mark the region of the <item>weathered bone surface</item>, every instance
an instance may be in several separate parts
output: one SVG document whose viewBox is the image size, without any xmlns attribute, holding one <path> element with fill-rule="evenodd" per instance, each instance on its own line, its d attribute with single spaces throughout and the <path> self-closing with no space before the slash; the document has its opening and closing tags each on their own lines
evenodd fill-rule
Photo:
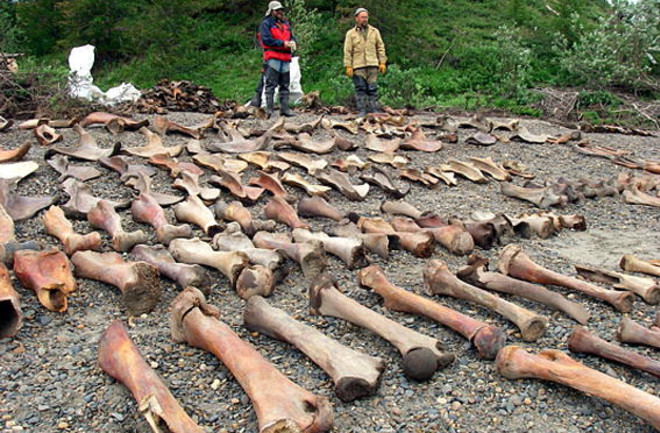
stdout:
<svg viewBox="0 0 660 433">
<path fill-rule="evenodd" d="M 259 353 L 253 346 L 239 338 L 228 326 L 218 319 L 219 311 L 206 303 L 204 296 L 197 289 L 189 287 L 172 302 L 171 329 L 172 339 L 177 342 L 184 342 L 212 353 L 228 368 L 249 397 L 255 409 L 260 433 L 290 432 L 295 433 L 316 433 L 329 432 L 333 425 L 333 415 L 331 405 L 326 398 L 317 396 L 307 391 L 290 381 Z"/>
<path fill-rule="evenodd" d="M 150 246 L 141 244 L 135 246 L 131 251 L 131 256 L 137 260 L 146 262 L 154 266 L 158 269 L 159 274 L 164 276 L 176 282 L 182 289 L 189 286 L 196 287 L 206 294 L 209 294 L 212 283 L 211 277 L 208 271 L 200 265 L 180 263 L 176 262 L 167 249 L 161 245 L 155 246 Z"/>
<path fill-rule="evenodd" d="M 123 148 L 121 152 L 128 154 L 145 158 L 160 154 L 165 154 L 174 157 L 178 155 L 182 152 L 183 148 L 181 144 L 169 147 L 165 147 L 161 138 L 158 134 L 154 133 L 144 126 L 138 131 L 147 137 L 147 144 L 143 146 L 131 148 Z"/>
<path fill-rule="evenodd" d="M 14 123 L 14 121 L 10 119 L 8 120 L 1 116 L 0 117 L 0 132 L 2 132 L 8 130 Z"/>
<path fill-rule="evenodd" d="M 258 186 L 267 190 L 273 194 L 273 196 L 281 198 L 290 203 L 294 203 L 297 199 L 294 195 L 289 194 L 284 188 L 277 176 L 266 173 L 262 171 L 258 171 L 258 177 L 249 178 L 248 184 Z"/>
<path fill-rule="evenodd" d="M 527 352 L 524 348 L 516 346 L 507 346 L 499 351 L 496 361 L 496 366 L 499 373 L 509 379 L 516 379 L 525 378 L 547 380 L 564 385 L 605 400 L 624 409 L 643 419 L 655 428 L 660 430 L 660 398 L 654 396 L 606 374 L 590 368 L 574 360 L 564 353 L 558 350 L 545 350 L 536 355 Z"/>
<path fill-rule="evenodd" d="M 332 129 L 343 129 L 350 133 L 354 135 L 358 135 L 358 126 L 357 122 L 353 121 L 348 121 L 344 122 L 338 121 L 331 119 L 323 118 L 321 124 L 324 128 L 329 130 Z"/>
<path fill-rule="evenodd" d="M 617 339 L 622 342 L 630 344 L 642 344 L 658 348 L 660 348 L 660 329 L 653 327 L 649 329 L 641 325 L 635 321 L 627 317 L 623 317 L 620 322 L 617 332 Z"/>
<path fill-rule="evenodd" d="M 530 132 L 527 128 L 523 126 L 519 126 L 515 133 L 510 137 L 511 141 L 525 142 L 529 143 L 540 144 L 544 143 L 548 140 L 549 136 L 542 134 L 537 135 Z"/>
<path fill-rule="evenodd" d="M 232 141 L 226 142 L 215 142 L 207 143 L 206 147 L 210 151 L 214 152 L 237 153 L 244 153 L 258 151 L 266 149 L 274 132 L 275 125 L 258 138 L 250 140 L 245 139 L 239 134 L 234 135 Z"/>
<path fill-rule="evenodd" d="M 618 362 L 633 368 L 645 371 L 657 377 L 660 377 L 660 362 L 644 356 L 624 348 L 616 344 L 608 342 L 591 333 L 585 328 L 580 326 L 576 326 L 568 339 L 568 347 L 570 351 L 577 353 L 585 353 L 595 355 L 610 360 Z"/>
<path fill-rule="evenodd" d="M 465 144 L 470 144 L 482 146 L 491 146 L 497 143 L 498 140 L 497 137 L 489 133 L 479 131 L 465 139 Z"/>
<path fill-rule="evenodd" d="M 382 212 L 391 214 L 396 215 L 403 215 L 409 217 L 413 219 L 417 219 L 421 217 L 423 213 L 412 205 L 404 201 L 396 201 L 386 200 L 381 204 L 380 209 Z"/>
<path fill-rule="evenodd" d="M 368 133 L 365 139 L 364 147 L 369 150 L 385 153 L 392 154 L 397 151 L 402 141 L 398 139 L 392 140 L 383 140 L 379 139 L 376 135 L 372 133 Z"/>
<path fill-rule="evenodd" d="M 77 285 L 71 270 L 71 263 L 65 254 L 54 248 L 46 251 L 37 251 L 27 250 L 17 251 L 14 255 L 14 273 L 23 286 L 34 291 L 40 303 L 50 311 L 63 312 L 68 308 L 67 295 L 76 290 Z"/>
<path fill-rule="evenodd" d="M 482 288 L 515 295 L 546 305 L 563 312 L 581 324 L 586 324 L 590 317 L 589 312 L 580 304 L 571 301 L 567 299 L 559 293 L 550 291 L 543 286 L 512 278 L 502 274 L 487 271 L 488 260 L 478 256 L 474 255 L 469 257 L 467 266 L 460 269 L 457 274 L 459 278 L 468 283 Z"/>
<path fill-rule="evenodd" d="M 98 124 L 107 125 L 109 122 L 119 120 L 122 125 L 124 130 L 133 131 L 137 130 L 145 126 L 149 125 L 149 121 L 146 119 L 139 121 L 124 117 L 115 114 L 104 112 L 93 112 L 88 115 L 78 123 L 82 127 Z"/>
<path fill-rule="evenodd" d="M 66 214 L 73 217 L 84 218 L 98 202 L 103 199 L 93 195 L 91 189 L 88 185 L 78 181 L 73 178 L 68 178 L 61 186 L 65 193 L 69 195 L 69 200 L 61 206 Z M 130 200 L 120 201 L 114 201 L 106 199 L 107 203 L 112 207 L 121 209 L 126 208 L 131 204 Z"/>
<path fill-rule="evenodd" d="M 373 167 L 371 173 L 365 173 L 360 175 L 360 179 L 370 184 L 381 188 L 393 197 L 396 198 L 403 198 L 410 190 L 410 185 L 406 184 L 401 187 L 397 187 L 389 174 L 381 168 L 377 167 Z"/>
<path fill-rule="evenodd" d="M 30 218 L 43 209 L 53 204 L 57 199 L 57 197 L 42 196 L 38 197 L 24 196 L 19 196 L 16 192 L 16 180 L 0 179 L 0 205 L 2 205 L 12 220 L 18 222 Z"/>
<path fill-rule="evenodd" d="M 442 226 L 421 228 L 414 220 L 398 217 L 396 217 L 391 220 L 392 227 L 400 233 L 406 232 L 430 234 L 436 242 L 440 244 L 453 254 L 458 255 L 465 255 L 470 253 L 474 248 L 475 244 L 472 237 L 461 224 L 446 224 Z"/>
<path fill-rule="evenodd" d="M 399 231 L 388 222 L 380 218 L 368 218 L 355 216 L 351 214 L 350 218 L 357 223 L 358 228 L 367 233 L 375 233 L 384 234 L 396 242 L 394 246 L 407 250 L 417 257 L 427 258 L 431 256 L 434 250 L 435 245 L 434 236 L 430 233 L 426 233 L 420 230 L 416 232 L 408 231 Z"/>
<path fill-rule="evenodd" d="M 325 160 L 320 158 L 313 158 L 308 155 L 288 152 L 278 152 L 277 157 L 289 163 L 297 166 L 306 170 L 307 170 L 308 174 L 313 174 L 317 170 L 323 169 L 327 167 L 329 163 Z"/>
<path fill-rule="evenodd" d="M 234 159 L 222 154 L 217 154 L 201 153 L 203 154 L 198 154 L 193 157 L 193 161 L 198 165 L 202 167 L 209 168 L 219 173 L 223 171 L 229 171 L 235 173 L 239 173 L 246 169 L 248 166 L 247 162 Z"/>
<path fill-rule="evenodd" d="M 322 232 L 312 232 L 306 229 L 297 228 L 292 231 L 294 241 L 299 242 L 318 241 L 322 243 L 325 251 L 330 254 L 334 255 L 342 260 L 346 264 L 349 269 L 352 269 L 366 266 L 365 246 L 362 240 L 350 237 L 334 237 Z"/>
<path fill-rule="evenodd" d="M 660 276 L 660 265 L 655 264 L 649 261 L 644 260 L 634 256 L 635 255 L 624 255 L 621 259 L 619 264 L 622 269 L 627 271 L 644 273 L 649 275 Z"/>
<path fill-rule="evenodd" d="M 446 367 L 455 360 L 454 354 L 442 352 L 438 340 L 422 334 L 385 317 L 345 296 L 337 289 L 335 283 L 328 274 L 321 274 L 310 287 L 310 310 L 315 314 L 337 317 L 365 328 L 379 335 L 397 348 L 403 357 L 403 368 L 406 375 L 415 380 L 422 381 L 430 379 L 437 370 Z"/>
<path fill-rule="evenodd" d="M 529 215 L 521 215 L 519 218 L 511 217 L 510 220 L 514 227 L 517 233 L 523 233 L 527 234 L 528 230 L 537 236 L 542 239 L 546 239 L 553 235 L 556 231 L 554 223 L 552 218 L 548 216 L 544 216 L 537 214 L 533 214 Z M 524 228 L 518 227 L 524 224 Z"/>
<path fill-rule="evenodd" d="M 362 233 L 355 223 L 345 220 L 340 224 L 334 227 L 333 233 L 337 236 L 356 238 L 362 240 L 366 248 L 370 251 L 380 256 L 382 259 L 387 260 L 389 256 L 389 238 L 387 234 L 381 233 Z"/>
<path fill-rule="evenodd" d="M 462 281 L 450 272 L 445 263 L 439 260 L 431 260 L 424 270 L 424 286 L 429 294 L 439 294 L 467 300 L 483 306 L 505 317 L 515 324 L 520 329 L 523 340 L 528 341 L 535 341 L 543 335 L 548 325 L 548 320 L 544 317 L 483 290 Z"/>
<path fill-rule="evenodd" d="M 309 228 L 308 224 L 300 219 L 295 209 L 281 197 L 272 197 L 264 207 L 263 210 L 266 218 L 282 223 L 294 229 L 297 228 Z"/>
<path fill-rule="evenodd" d="M 414 128 L 412 135 L 401 142 L 400 147 L 402 149 L 411 150 L 415 150 L 432 153 L 441 150 L 443 145 L 442 141 L 438 140 L 430 140 L 426 137 L 421 128 Z"/>
<path fill-rule="evenodd" d="M 177 133 L 185 135 L 197 140 L 201 139 L 202 133 L 201 128 L 192 128 L 184 126 L 170 120 L 163 116 L 156 116 L 153 120 L 152 127 L 155 132 L 163 136 L 169 133 Z"/>
<path fill-rule="evenodd" d="M 660 197 L 655 196 L 644 192 L 638 188 L 633 186 L 634 187 L 626 188 L 623 192 L 623 197 L 625 202 L 629 204 L 635 204 L 656 207 L 660 207 Z"/>
<path fill-rule="evenodd" d="M 32 130 L 38 142 L 42 146 L 48 146 L 53 144 L 63 139 L 63 135 L 58 133 L 55 129 L 44 123 Z"/>
<path fill-rule="evenodd" d="M 326 196 L 327 192 L 331 190 L 331 188 L 323 185 L 313 184 L 309 182 L 298 173 L 292 173 L 288 172 L 283 174 L 281 179 L 282 183 L 288 185 L 292 186 L 297 187 L 304 190 L 309 196 Z"/>
<path fill-rule="evenodd" d="M 101 369 L 128 388 L 138 404 L 138 408 L 145 418 L 154 433 L 160 433 L 159 423 L 161 419 L 167 426 L 169 432 L 176 433 L 204 433 L 204 429 L 198 426 L 186 413 L 161 379 L 147 363 L 127 333 L 125 326 L 118 320 L 114 320 L 100 338 L 98 349 L 98 358 Z"/>
<path fill-rule="evenodd" d="M 647 303 L 651 305 L 657 305 L 660 301 L 660 283 L 656 282 L 653 278 L 629 275 L 604 269 L 600 269 L 576 264 L 574 266 L 579 276 L 592 281 L 611 285 L 615 288 L 628 290 L 640 296 Z"/>
<path fill-rule="evenodd" d="M 367 183 L 356 185 L 351 184 L 349 176 L 345 173 L 332 169 L 320 169 L 315 171 L 313 175 L 322 183 L 330 186 L 346 196 L 349 200 L 358 201 L 363 201 L 366 197 L 369 191 L 370 187 Z"/>
<path fill-rule="evenodd" d="M 340 157 L 330 164 L 333 167 L 338 169 L 343 172 L 354 173 L 359 170 L 362 171 L 371 166 L 371 163 L 364 161 L 354 154 L 352 154 L 344 158 Z"/>
<path fill-rule="evenodd" d="M 255 166 L 266 172 L 276 172 L 278 171 L 283 172 L 289 169 L 291 165 L 286 162 L 275 159 L 276 154 L 268 151 L 256 151 L 254 152 L 246 153 L 237 155 L 237 158 Z"/>
<path fill-rule="evenodd" d="M 282 254 L 287 258 L 300 265 L 304 276 L 308 278 L 313 278 L 320 274 L 327 266 L 327 259 L 321 242 L 314 241 L 299 243 L 300 242 L 292 243 L 287 236 L 280 236 L 266 232 L 258 232 L 253 236 L 253 241 L 256 247 L 263 248 L 273 249 Z"/>
<path fill-rule="evenodd" d="M 489 212 L 476 211 L 471 214 L 469 219 L 466 220 L 466 224 L 472 221 L 491 224 L 495 229 L 497 240 L 502 244 L 510 243 L 515 234 L 514 229 L 510 220 L 505 214 L 501 213 L 496 214 Z"/>
<path fill-rule="evenodd" d="M 256 248 L 250 238 L 242 232 L 238 223 L 233 222 L 228 224 L 225 231 L 214 236 L 213 241 L 213 246 L 220 251 L 243 251 L 249 258 L 251 263 L 263 266 L 275 272 L 283 264 L 283 258 L 280 254 L 273 250 L 264 248 Z"/>
<path fill-rule="evenodd" d="M 86 216 L 92 227 L 104 229 L 112 236 L 111 243 L 114 250 L 121 252 L 125 252 L 131 250 L 135 245 L 147 242 L 147 236 L 142 230 L 138 230 L 131 232 L 125 232 L 122 227 L 121 222 L 121 218 L 110 204 L 104 200 L 100 200 L 90 211 Z"/>
<path fill-rule="evenodd" d="M 222 170 L 224 171 L 218 171 L 219 175 L 212 176 L 207 180 L 210 184 L 224 187 L 235 197 L 241 200 L 246 200 L 254 202 L 258 199 L 263 192 L 265 188 L 242 185 L 240 177 L 237 173 Z"/>
<path fill-rule="evenodd" d="M 26 142 L 15 149 L 9 150 L 0 149 L 0 163 L 10 162 L 19 160 L 23 158 L 27 154 L 31 147 L 31 142 Z"/>
<path fill-rule="evenodd" d="M 149 224 L 156 229 L 156 236 L 158 241 L 167 246 L 174 238 L 191 238 L 193 235 L 191 227 L 188 224 L 176 226 L 169 224 L 164 211 L 155 198 L 150 194 L 142 192 L 131 204 L 131 212 L 136 221 Z"/>
<path fill-rule="evenodd" d="M 545 268 L 535 263 L 524 253 L 519 245 L 510 244 L 501 251 L 498 264 L 498 268 L 503 274 L 512 276 L 512 277 L 536 283 L 557 285 L 579 291 L 594 298 L 602 300 L 611 304 L 621 312 L 628 312 L 632 311 L 633 293 L 626 291 L 618 291 L 606 289 L 569 276 L 563 275 Z"/>
<path fill-rule="evenodd" d="M 306 325 L 294 319 L 281 310 L 272 306 L 263 298 L 258 295 L 248 300 L 243 317 L 245 325 L 249 328 L 273 338 L 285 341 L 293 345 L 304 353 L 330 376 L 335 385 L 335 392 L 342 401 L 349 402 L 375 393 L 382 373 L 385 367 L 384 361 L 380 358 L 370 356 L 350 348 L 327 336 L 311 326 Z"/>
<path fill-rule="evenodd" d="M 75 124 L 74 129 L 79 136 L 79 140 L 76 147 L 66 147 L 62 146 L 49 148 L 45 153 L 45 158 L 49 159 L 52 155 L 57 153 L 79 159 L 94 162 L 106 157 L 110 157 L 117 154 L 120 151 L 121 147 L 120 143 L 116 142 L 112 148 L 103 148 L 99 147 L 94 137 L 82 128 L 80 124 Z"/>
<path fill-rule="evenodd" d="M 331 152 L 336 148 L 335 137 L 322 142 L 314 141 L 310 135 L 306 133 L 300 133 L 296 140 L 286 140 L 275 142 L 273 146 L 275 150 L 289 147 L 304 152 L 318 154 L 326 154 Z"/>
<path fill-rule="evenodd" d="M 33 161 L 20 161 L 18 162 L 12 162 L 4 163 L 0 164 L 0 179 L 13 179 L 18 182 L 33 173 L 38 170 L 39 164 Z"/>
<path fill-rule="evenodd" d="M 22 325 L 22 312 L 20 306 L 20 297 L 13 287 L 8 270 L 1 262 L 0 264 L 0 340 L 8 337 L 12 337 L 18 333 Z"/>
<path fill-rule="evenodd" d="M 467 221 L 461 221 L 462 226 L 465 228 L 472 238 L 475 245 L 485 250 L 491 249 L 498 239 L 497 231 L 493 223 L 489 222 L 478 222 L 466 220 Z"/>
<path fill-rule="evenodd" d="M 427 166 L 424 170 L 425 173 L 443 181 L 446 185 L 451 186 L 456 186 L 457 184 L 456 177 L 454 172 L 447 171 L 443 171 L 441 168 L 433 166 Z"/>
<path fill-rule="evenodd" d="M 305 133 L 311 133 L 318 128 L 321 124 L 325 116 L 325 113 L 314 120 L 303 124 L 299 124 L 299 125 L 286 122 L 283 123 L 283 127 L 287 132 L 296 133 L 296 134 L 304 132 Z"/>
<path fill-rule="evenodd" d="M 86 250 L 96 250 L 100 249 L 102 241 L 100 234 L 96 231 L 83 235 L 74 232 L 71 222 L 67 220 L 63 211 L 59 206 L 51 206 L 43 215 L 43 223 L 47 234 L 55 237 L 60 240 L 64 247 L 64 251 L 69 257 L 77 251 Z"/>
<path fill-rule="evenodd" d="M 223 228 L 215 219 L 214 214 L 202 201 L 198 196 L 191 196 L 193 195 L 187 197 L 185 201 L 176 205 L 174 208 L 175 217 L 181 222 L 194 224 L 202 228 L 202 229 L 207 235 L 212 236 L 220 232 Z"/>
<path fill-rule="evenodd" d="M 448 171 L 453 172 L 460 175 L 469 180 L 476 183 L 487 183 L 488 179 L 484 176 L 482 172 L 472 164 L 466 162 L 460 161 L 450 158 L 447 162 L 447 164 L 442 164 L 440 168 L 444 171 Z"/>
<path fill-rule="evenodd" d="M 482 322 L 428 299 L 396 286 L 389 282 L 379 266 L 372 265 L 357 272 L 359 283 L 363 286 L 370 288 L 384 298 L 384 306 L 389 309 L 404 312 L 423 315 L 432 319 L 452 329 L 460 334 L 474 345 L 480 357 L 487 359 L 494 359 L 499 349 L 504 346 L 506 339 L 504 332 L 499 328 Z"/>
<path fill-rule="evenodd" d="M 327 202 L 324 198 L 317 196 L 307 198 L 307 197 L 299 199 L 297 205 L 298 215 L 306 217 L 323 217 L 331 219 L 335 221 L 341 221 L 346 215 Z"/>
<path fill-rule="evenodd" d="M 152 311 L 159 302 L 161 294 L 160 281 L 157 268 L 145 262 L 124 262 L 121 255 L 115 252 L 101 253 L 89 251 L 79 251 L 72 256 L 71 260 L 75 267 L 76 276 L 100 281 L 116 287 L 122 292 L 122 302 L 128 314 L 135 316 Z"/>
<path fill-rule="evenodd" d="M 386 153 L 380 152 L 375 154 L 368 156 L 368 159 L 376 163 L 381 164 L 386 164 L 398 169 L 402 169 L 410 162 L 409 158 L 402 155 L 397 155 Z"/>
<path fill-rule="evenodd" d="M 256 232 L 255 223 L 249 210 L 244 207 L 239 201 L 233 201 L 228 204 L 221 200 L 217 200 L 214 205 L 214 212 L 217 217 L 224 220 L 237 222 L 241 227 L 243 231 L 246 235 L 251 236 Z"/>
<path fill-rule="evenodd" d="M 62 182 L 68 178 L 72 177 L 82 181 L 90 180 L 98 177 L 102 175 L 100 171 L 93 167 L 70 164 L 66 155 L 55 155 L 46 161 L 50 166 L 60 174 L 58 181 Z"/>
<path fill-rule="evenodd" d="M 439 179 L 432 175 L 427 172 L 422 171 L 417 169 L 401 169 L 398 174 L 400 178 L 409 180 L 414 182 L 418 182 L 425 186 L 429 187 L 433 187 L 439 183 Z"/>
<path fill-rule="evenodd" d="M 504 181 L 501 185 L 501 191 L 504 195 L 533 203 L 538 207 L 544 209 L 553 206 L 563 206 L 567 201 L 566 196 L 556 194 L 551 186 L 541 188 L 521 187 Z"/>
<path fill-rule="evenodd" d="M 239 297 L 246 300 L 254 296 L 260 296 L 267 297 L 271 295 L 274 289 L 278 278 L 271 269 L 261 265 L 255 264 L 256 265 L 248 264 L 240 273 L 236 281 L 235 290 Z"/>
</svg>

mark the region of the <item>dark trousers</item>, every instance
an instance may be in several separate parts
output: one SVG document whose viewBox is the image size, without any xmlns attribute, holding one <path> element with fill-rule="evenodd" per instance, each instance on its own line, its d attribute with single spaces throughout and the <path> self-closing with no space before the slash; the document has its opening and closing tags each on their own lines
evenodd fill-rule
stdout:
<svg viewBox="0 0 660 433">
<path fill-rule="evenodd" d="M 284 103 L 288 106 L 290 76 L 290 72 L 281 72 L 269 66 L 266 70 L 265 77 L 266 98 L 267 106 L 270 102 L 272 108 L 275 89 L 279 87 L 279 94 L 280 104 Z"/>
</svg>

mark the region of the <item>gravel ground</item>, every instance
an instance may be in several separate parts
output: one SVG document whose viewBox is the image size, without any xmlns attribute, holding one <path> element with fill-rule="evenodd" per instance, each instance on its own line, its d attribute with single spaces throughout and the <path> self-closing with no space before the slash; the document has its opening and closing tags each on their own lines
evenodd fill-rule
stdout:
<svg viewBox="0 0 660 433">
<path fill-rule="evenodd" d="M 608 403 L 556 384 L 532 380 L 506 380 L 498 374 L 492 361 L 481 360 L 461 336 L 428 319 L 385 309 L 379 296 L 356 285 L 355 273 L 331 256 L 329 269 L 346 295 L 396 321 L 440 340 L 446 349 L 456 354 L 457 361 L 425 383 L 415 383 L 404 377 L 399 353 L 387 341 L 338 319 L 310 316 L 306 292 L 310 283 L 297 268 L 276 289 L 269 302 L 349 346 L 383 358 L 387 365 L 377 395 L 345 404 L 335 397 L 329 377 L 295 348 L 262 335 L 250 334 L 242 325 L 243 302 L 218 272 L 208 301 L 220 308 L 222 319 L 294 382 L 330 399 L 334 408 L 336 432 L 652 432 L 652 428 L 636 417 Z M 97 364 L 97 344 L 102 333 L 113 319 L 128 320 L 115 287 L 79 278 L 79 290 L 70 297 L 66 313 L 52 313 L 41 307 L 33 293 L 13 282 L 21 297 L 25 323 L 16 337 L 0 341 L 0 431 L 67 432 L 151 432 L 127 389 L 104 373 Z M 180 289 L 162 278 L 163 298 L 152 313 L 130 319 L 129 333 L 144 356 L 163 379 L 190 416 L 209 432 L 256 432 L 256 417 L 248 398 L 226 368 L 210 353 L 171 341 L 169 325 L 170 304 Z M 628 205 L 619 198 L 607 197 L 568 205 L 559 212 L 584 214 L 590 229 L 581 233 L 565 230 L 549 239 L 517 239 L 536 263 L 572 276 L 574 262 L 616 269 L 621 255 L 629 252 L 645 258 L 660 258 L 660 211 L 656 208 Z M 610 163 L 605 159 L 578 154 L 565 145 L 540 145 L 499 142 L 491 147 L 478 147 L 463 142 L 474 130 L 461 129 L 458 144 L 449 144 L 435 154 L 405 151 L 412 168 L 441 163 L 452 157 L 465 160 L 470 156 L 491 157 L 496 161 L 517 160 L 527 165 L 539 181 L 561 177 L 603 179 L 631 170 Z M 532 205 L 501 195 L 496 180 L 480 185 L 461 179 L 456 187 L 440 186 L 432 191 L 414 183 L 405 200 L 422 210 L 465 217 L 478 209 L 514 215 L 535 210 Z M 566 316 L 526 300 L 513 300 L 551 319 L 547 333 L 535 343 L 524 343 L 513 324 L 485 309 L 456 299 L 435 297 L 438 302 L 505 329 L 509 343 L 528 347 L 535 352 L 548 347 L 567 351 L 566 339 L 576 323 Z M 67 202 L 66 194 L 59 192 L 58 175 L 43 160 L 45 150 L 37 145 L 31 131 L 20 131 L 15 127 L 0 135 L 2 149 L 14 148 L 27 140 L 35 143 L 26 158 L 40 163 L 39 171 L 19 183 L 19 193 L 26 195 L 60 194 L 59 205 Z M 427 259 L 416 258 L 407 252 L 393 251 L 387 263 L 372 255 L 373 262 L 383 267 L 391 282 L 417 293 L 423 293 L 422 270 Z M 591 314 L 590 331 L 611 342 L 622 314 L 603 303 L 565 289 L 552 288 L 585 305 Z M 655 395 L 660 391 L 660 381 L 650 375 L 591 356 L 573 355 L 579 361 Z M 660 138 L 603 134 L 584 134 L 593 144 L 631 150 L 639 158 L 659 159 Z M 379 206 L 386 197 L 380 189 L 372 188 L 365 202 L 350 202 L 334 191 L 328 196 L 335 207 L 369 216 L 380 216 Z M 120 183 L 117 174 L 99 166 L 105 176 L 88 182 L 97 197 L 117 199 L 133 197 L 134 192 Z M 37 239 L 43 247 L 59 245 L 57 240 L 46 235 L 39 216 L 15 225 L 18 240 Z M 104 128 L 88 128 L 104 148 L 119 140 L 128 147 L 144 144 L 144 136 L 130 131 L 113 138 Z M 531 132 L 557 135 L 570 130 L 543 121 L 522 120 Z M 649 326 L 656 309 L 636 299 L 631 317 Z M 454 272 L 466 261 L 438 247 L 432 258 L 444 260 Z M 149 243 L 157 243 L 150 227 L 133 222 L 129 211 L 120 211 L 125 230 L 141 228 L 151 234 Z M 208 116 L 175 112 L 168 117 L 185 125 L 197 124 Z M 153 182 L 157 191 L 174 193 L 162 169 Z M 188 138 L 172 135 L 165 137 L 166 146 L 187 142 Z M 75 221 L 74 228 L 83 234 L 92 230 L 87 221 Z M 62 130 L 67 145 L 74 145 L 77 137 L 72 130 Z M 496 262 L 500 247 L 478 252 Z M 263 198 L 251 210 L 255 218 L 263 218 Z M 314 229 L 328 229 L 331 225 L 321 220 L 309 220 Z M 656 358 L 652 349 L 633 347 L 634 351 Z M 108 235 L 102 232 L 104 251 L 111 251 Z M 295 123 L 313 119 L 311 113 L 297 116 Z M 361 149 L 354 153 L 365 160 L 370 151 Z M 363 134 L 355 138 L 340 130 L 340 134 L 363 143 Z M 336 150 L 327 160 L 349 154 Z M 250 120 L 247 125 L 273 123 Z M 191 159 L 184 151 L 180 160 Z M 195 235 L 205 238 L 198 228 Z M 316 132 L 322 139 L 327 132 Z"/>
</svg>

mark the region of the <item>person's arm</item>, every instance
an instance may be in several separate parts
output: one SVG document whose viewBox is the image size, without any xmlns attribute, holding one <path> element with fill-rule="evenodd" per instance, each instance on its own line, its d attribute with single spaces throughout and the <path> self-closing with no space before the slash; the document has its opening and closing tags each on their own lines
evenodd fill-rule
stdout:
<svg viewBox="0 0 660 433">
<path fill-rule="evenodd" d="M 346 34 L 344 44 L 344 59 L 343 61 L 344 67 L 353 67 L 353 48 L 352 39 L 349 30 Z"/>
<path fill-rule="evenodd" d="M 280 40 L 276 39 L 272 36 L 269 24 L 269 20 L 265 19 L 267 20 L 263 20 L 260 26 L 259 31 L 262 42 L 265 46 L 272 47 L 284 47 L 284 42 Z"/>
<path fill-rule="evenodd" d="M 385 45 L 380 33 L 380 31 L 377 31 L 376 36 L 376 48 L 378 60 L 379 64 L 386 64 L 387 62 L 387 58 L 386 54 Z"/>
</svg>

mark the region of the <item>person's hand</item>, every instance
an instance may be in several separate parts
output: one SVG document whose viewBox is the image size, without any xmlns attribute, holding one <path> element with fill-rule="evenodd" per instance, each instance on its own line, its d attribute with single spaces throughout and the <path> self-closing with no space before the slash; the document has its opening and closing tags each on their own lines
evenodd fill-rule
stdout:
<svg viewBox="0 0 660 433">
<path fill-rule="evenodd" d="M 387 69 L 387 68 L 385 63 L 380 63 L 378 67 L 378 70 L 380 74 L 385 74 Z"/>
<path fill-rule="evenodd" d="M 349 66 L 346 66 L 346 75 L 351 78 L 353 77 L 354 73 L 353 67 Z"/>
</svg>

